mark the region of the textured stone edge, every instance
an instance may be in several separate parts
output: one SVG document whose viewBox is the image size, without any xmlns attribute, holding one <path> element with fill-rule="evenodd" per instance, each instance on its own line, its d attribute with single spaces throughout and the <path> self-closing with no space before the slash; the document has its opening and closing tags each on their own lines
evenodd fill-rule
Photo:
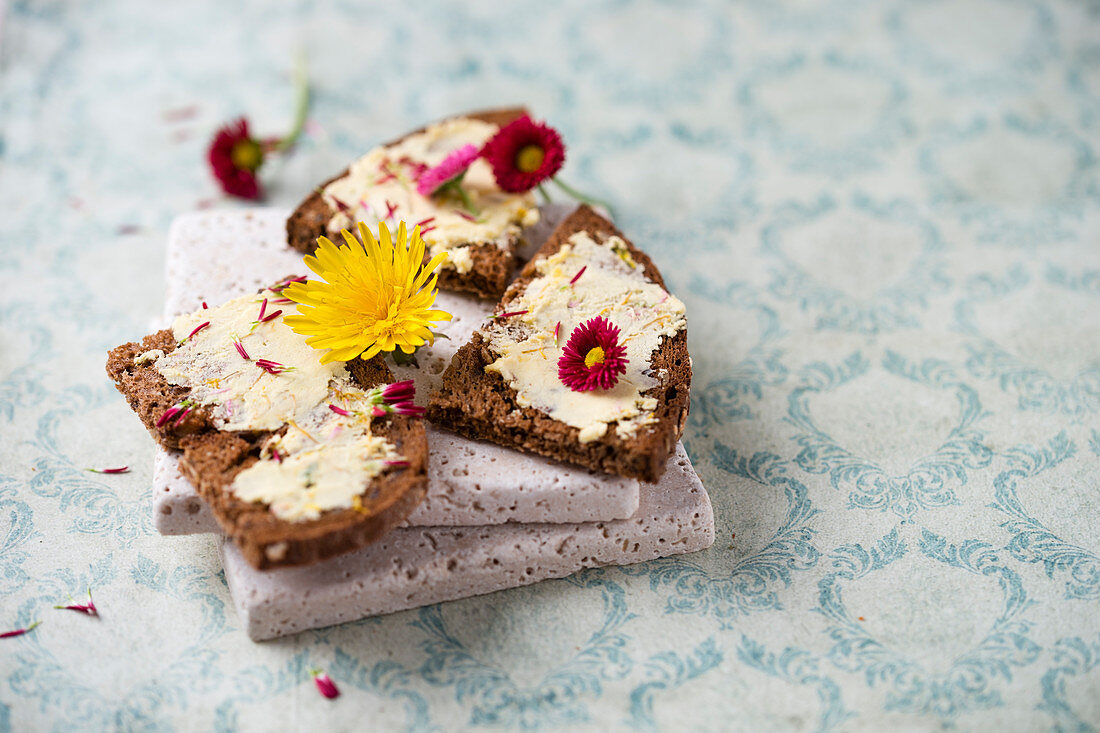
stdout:
<svg viewBox="0 0 1100 733">
<path fill-rule="evenodd" d="M 517 524 L 462 528 L 409 528 L 396 530 L 368 548 L 306 568 L 293 568 L 262 572 L 251 568 L 232 544 L 222 540 L 219 549 L 231 595 L 248 637 L 259 641 L 364 618 L 563 577 L 590 567 L 635 563 L 705 549 L 714 542 L 714 519 L 710 501 L 683 448 L 679 444 L 659 484 L 642 484 L 640 507 L 631 518 L 578 524 Z"/>
<path fill-rule="evenodd" d="M 608 476 L 439 431 L 429 428 L 429 494 L 409 519 L 408 526 L 478 526 L 511 522 L 583 522 L 629 517 L 638 506 L 638 488 L 635 480 Z M 255 209 L 243 211 L 198 212 L 177 217 L 171 226 L 166 265 L 165 321 L 175 313 L 196 309 L 203 298 L 215 300 L 246 291 L 259 283 L 304 270 L 298 253 L 285 247 L 285 209 Z M 179 476 L 171 458 L 158 451 L 154 461 L 153 523 L 162 535 L 220 532 L 219 527 L 188 481 Z M 412 378 L 423 395 L 432 391 L 451 356 L 490 311 L 493 304 L 442 292 L 439 300 L 456 315 L 452 322 L 440 325 L 440 330 L 453 332 L 451 341 L 437 341 L 437 348 L 423 356 L 421 368 L 394 367 L 399 378 Z M 558 222 L 573 210 L 573 206 L 554 205 L 544 208 L 545 219 L 529 230 L 529 250 L 547 238 Z M 250 261 L 246 276 L 236 263 Z"/>
</svg>

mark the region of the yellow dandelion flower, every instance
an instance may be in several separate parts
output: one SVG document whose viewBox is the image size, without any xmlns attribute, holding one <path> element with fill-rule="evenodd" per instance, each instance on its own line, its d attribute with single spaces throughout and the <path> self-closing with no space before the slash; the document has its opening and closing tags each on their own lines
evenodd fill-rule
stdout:
<svg viewBox="0 0 1100 733">
<path fill-rule="evenodd" d="M 318 349 L 327 349 L 320 362 L 347 361 L 359 356 L 367 360 L 380 352 L 399 349 L 411 355 L 418 346 L 435 341 L 431 329 L 433 322 L 451 320 L 451 313 L 430 309 L 435 302 L 438 273 L 432 274 L 447 256 L 442 252 L 423 265 L 425 245 L 417 226 L 408 237 L 406 223 L 401 221 L 394 241 L 386 224 L 380 221 L 377 240 L 363 222 L 358 223 L 359 241 L 347 230 L 342 232 L 347 246 L 338 246 L 326 237 L 320 237 L 315 255 L 304 257 L 305 264 L 322 279 L 291 283 L 282 293 L 298 304 L 298 315 L 285 316 L 284 321 L 294 332 L 308 336 L 306 343 Z"/>
</svg>

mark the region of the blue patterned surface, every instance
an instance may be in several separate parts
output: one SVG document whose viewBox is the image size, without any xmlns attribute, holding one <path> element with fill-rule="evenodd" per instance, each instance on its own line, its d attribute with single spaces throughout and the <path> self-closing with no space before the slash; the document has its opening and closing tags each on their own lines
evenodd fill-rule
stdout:
<svg viewBox="0 0 1100 733">
<path fill-rule="evenodd" d="M 0 14 L 0 566 L 0 627 L 45 620 L 30 636 L 0 641 L 0 730 L 479 729 L 799 730 L 976 729 L 1086 731 L 1100 729 L 1100 5 L 1081 0 L 745 3 L 292 3 L 10 2 Z M 152 444 L 102 374 L 105 349 L 146 332 L 162 301 L 163 244 L 171 217 L 202 206 L 224 206 L 203 165 L 203 147 L 214 126 L 244 111 L 261 133 L 277 133 L 289 118 L 292 49 L 307 49 L 316 90 L 310 133 L 293 157 L 269 166 L 271 202 L 286 206 L 372 144 L 452 111 L 523 101 L 560 128 L 570 146 L 566 180 L 613 200 L 624 230 L 651 253 L 689 309 L 695 376 L 686 443 L 715 503 L 719 539 L 709 552 L 575 577 L 254 645 L 240 631 L 209 537 L 157 537 L 149 518 Z M 102 616 L 97 620 L 48 608 L 92 586 Z M 324 666 L 345 692 L 335 704 L 316 695 L 306 669 Z M 122 463 L 135 472 L 108 478 L 81 469 Z"/>
</svg>

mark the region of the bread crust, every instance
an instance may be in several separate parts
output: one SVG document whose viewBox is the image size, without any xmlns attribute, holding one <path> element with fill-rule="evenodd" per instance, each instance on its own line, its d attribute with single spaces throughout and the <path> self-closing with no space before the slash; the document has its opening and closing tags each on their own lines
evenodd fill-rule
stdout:
<svg viewBox="0 0 1100 733">
<path fill-rule="evenodd" d="M 441 289 L 472 293 L 486 299 L 499 298 L 507 286 L 516 265 L 515 251 L 521 237 L 513 235 L 503 248 L 492 242 L 471 242 L 472 269 L 463 274 L 451 269 L 440 269 L 438 283 Z M 309 255 L 317 248 L 317 238 L 328 235 L 327 224 L 336 213 L 324 201 L 320 192 L 331 183 L 347 175 L 349 168 L 316 187 L 291 214 L 286 225 L 288 246 Z M 502 126 L 528 113 L 524 107 L 507 108 L 476 111 L 460 116 Z M 425 126 L 382 145 L 389 146 L 402 142 L 405 138 L 424 131 Z"/>
<path fill-rule="evenodd" d="M 249 563 L 259 569 L 304 565 L 357 549 L 376 540 L 407 518 L 427 493 L 427 440 L 423 421 L 391 414 L 373 421 L 372 431 L 393 443 L 410 466 L 389 471 L 369 482 L 360 496 L 363 510 L 339 509 L 324 511 L 318 519 L 290 522 L 276 518 L 265 504 L 241 501 L 229 490 L 237 474 L 259 460 L 260 449 L 272 431 L 220 431 L 215 427 L 208 409 L 200 408 L 188 414 L 178 426 L 171 421 L 160 427 L 156 423 L 164 411 L 189 396 L 188 388 L 169 384 L 151 362 L 136 365 L 133 358 L 154 348 L 169 353 L 177 347 L 172 331 L 165 329 L 147 336 L 140 342 L 126 343 L 108 352 L 107 372 L 153 437 L 165 447 L 182 451 L 180 466 L 205 501 L 226 534 L 234 540 Z M 354 360 L 347 365 L 354 382 L 365 389 L 394 380 L 391 372 L 379 356 L 368 361 Z"/>
<path fill-rule="evenodd" d="M 652 483 L 659 480 L 671 454 L 684 429 L 690 404 L 691 363 L 687 348 L 687 327 L 670 337 L 665 337 L 654 352 L 650 364 L 656 373 L 665 375 L 659 384 L 642 394 L 657 399 L 656 424 L 643 426 L 624 440 L 611 429 L 601 438 L 585 444 L 579 441 L 579 429 L 554 419 L 542 411 L 517 405 L 514 392 L 499 373 L 484 370 L 497 358 L 479 333 L 457 351 L 443 377 L 441 388 L 430 398 L 427 416 L 433 423 L 471 438 L 482 439 L 600 471 L 635 478 Z M 601 241 L 613 235 L 622 237 L 634 259 L 649 279 L 664 287 L 664 281 L 651 259 L 632 244 L 611 223 L 584 205 L 562 222 L 505 293 L 495 312 L 505 312 L 510 301 L 520 296 L 528 284 L 538 276 L 537 261 L 556 253 L 572 234 L 585 230 Z"/>
</svg>

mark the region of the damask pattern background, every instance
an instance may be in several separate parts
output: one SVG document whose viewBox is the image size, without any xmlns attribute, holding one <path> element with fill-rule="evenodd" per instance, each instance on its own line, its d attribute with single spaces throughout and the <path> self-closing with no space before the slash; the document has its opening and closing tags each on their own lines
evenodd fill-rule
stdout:
<svg viewBox="0 0 1100 733">
<path fill-rule="evenodd" d="M 48 1 L 0 5 L 0 627 L 44 621 L 31 635 L 0 641 L 0 730 L 253 730 L 321 723 L 328 729 L 796 730 L 974 729 L 1086 731 L 1100 728 L 1100 37 L 1100 5 L 1088 0 L 969 0 L 750 2 L 385 3 Z M 308 134 L 292 157 L 269 166 L 269 202 L 288 207 L 371 145 L 448 113 L 521 101 L 560 128 L 570 148 L 563 178 L 612 201 L 621 227 L 655 258 L 671 288 L 688 304 L 695 375 L 686 445 L 715 505 L 719 537 L 711 551 L 527 587 L 253 645 L 239 630 L 210 537 L 158 537 L 150 523 L 152 444 L 103 373 L 106 349 L 144 334 L 161 308 L 164 241 L 172 217 L 197 208 L 238 206 L 219 197 L 202 157 L 214 127 L 244 112 L 261 134 L 279 134 L 290 121 L 292 54 L 300 46 L 308 55 L 315 96 Z M 329 703 L 311 688 L 307 668 L 324 666 L 345 694 Z M 92 587 L 101 619 L 50 610 Z M 134 472 L 104 477 L 83 469 L 124 464 Z"/>
</svg>

